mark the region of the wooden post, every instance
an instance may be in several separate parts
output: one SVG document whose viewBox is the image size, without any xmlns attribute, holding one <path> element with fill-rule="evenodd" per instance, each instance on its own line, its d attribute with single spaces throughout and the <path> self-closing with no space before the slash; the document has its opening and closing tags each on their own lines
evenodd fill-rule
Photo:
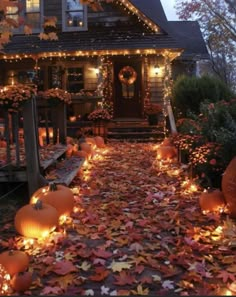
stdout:
<svg viewBox="0 0 236 297">
<path fill-rule="evenodd" d="M 59 139 L 59 143 L 64 144 L 66 144 L 67 131 L 67 127 L 66 110 L 66 104 L 64 103 L 60 103 L 56 108 L 56 127 L 57 131 L 56 132 L 57 138 L 53 140 L 57 143 L 58 142 L 57 140 Z"/>
<path fill-rule="evenodd" d="M 38 135 L 36 123 L 36 106 L 35 97 L 33 97 L 32 100 L 28 100 L 24 105 L 23 110 L 23 117 L 24 139 L 25 150 L 26 162 L 26 167 L 29 193 L 30 197 L 38 188 L 47 184 L 47 182 L 44 178 L 40 173 L 40 165 L 39 154 Z"/>
</svg>

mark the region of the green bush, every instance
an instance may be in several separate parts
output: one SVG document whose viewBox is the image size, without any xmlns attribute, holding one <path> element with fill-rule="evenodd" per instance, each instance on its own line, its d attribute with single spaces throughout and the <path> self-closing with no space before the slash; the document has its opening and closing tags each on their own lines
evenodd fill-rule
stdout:
<svg viewBox="0 0 236 297">
<path fill-rule="evenodd" d="M 211 76 L 205 75 L 199 78 L 195 77 L 191 77 L 184 75 L 177 78 L 173 85 L 173 95 L 172 104 L 173 108 L 176 118 L 185 117 L 192 113 L 198 114 L 200 111 L 200 104 L 204 101 L 213 102 L 217 102 L 221 100 L 229 101 L 232 97 L 232 93 L 228 87 L 224 83 L 218 79 Z"/>
</svg>

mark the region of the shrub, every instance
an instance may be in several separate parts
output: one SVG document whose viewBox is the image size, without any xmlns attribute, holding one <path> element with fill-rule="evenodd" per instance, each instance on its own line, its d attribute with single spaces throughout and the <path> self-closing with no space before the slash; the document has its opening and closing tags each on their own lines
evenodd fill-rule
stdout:
<svg viewBox="0 0 236 297">
<path fill-rule="evenodd" d="M 232 93 L 228 87 L 224 83 L 218 79 L 211 76 L 206 75 L 199 78 L 195 77 L 190 77 L 183 75 L 178 77 L 173 86 L 173 97 L 172 101 L 173 109 L 177 118 L 182 117 L 186 117 L 189 113 L 193 113 L 198 114 L 200 111 L 200 104 L 204 101 L 213 102 L 217 102 L 221 100 L 229 101 L 232 95 Z"/>
</svg>

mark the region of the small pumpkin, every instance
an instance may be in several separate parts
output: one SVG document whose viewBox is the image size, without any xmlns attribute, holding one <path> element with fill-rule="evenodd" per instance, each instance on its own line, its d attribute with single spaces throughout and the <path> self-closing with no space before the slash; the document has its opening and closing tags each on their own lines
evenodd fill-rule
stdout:
<svg viewBox="0 0 236 297">
<path fill-rule="evenodd" d="M 29 271 L 25 271 L 23 272 L 19 272 L 15 274 L 14 275 L 12 278 L 10 283 L 12 288 L 17 292 L 24 292 L 29 289 L 32 283 L 32 273 L 29 272 Z"/>
<path fill-rule="evenodd" d="M 162 145 L 158 147 L 157 151 L 157 155 L 158 159 L 171 159 L 177 156 L 177 151 L 175 147 L 173 146 L 166 146 Z"/>
<path fill-rule="evenodd" d="M 17 273 L 20 272 L 25 271 L 29 266 L 29 257 L 25 252 L 16 250 L 8 250 L 10 251 L 5 251 L 0 254 L 0 264 L 2 264 L 8 273 L 12 276 Z"/>
<path fill-rule="evenodd" d="M 59 214 L 59 217 L 63 215 L 70 215 L 73 209 L 74 205 L 74 196 L 72 191 L 70 188 L 63 185 L 57 184 L 52 182 L 47 186 L 42 187 L 37 190 L 32 196 L 30 200 L 30 204 L 34 203 L 39 199 L 52 206 L 56 208 Z"/>
<path fill-rule="evenodd" d="M 59 220 L 59 216 L 58 211 L 54 207 L 39 200 L 34 204 L 28 204 L 20 208 L 17 212 L 14 219 L 14 224 L 16 229 L 18 233 L 26 237 L 35 238 L 39 238 L 47 235 L 54 230 L 58 226 Z"/>
<path fill-rule="evenodd" d="M 88 159 L 89 155 L 86 151 L 80 151 L 82 150 L 78 151 L 73 151 L 73 154 L 71 155 L 83 158 Z"/>
<path fill-rule="evenodd" d="M 80 144 L 80 146 L 81 150 L 86 152 L 90 157 L 93 153 L 92 146 L 88 143 L 84 142 Z"/>
<path fill-rule="evenodd" d="M 100 136 L 96 136 L 95 138 L 96 146 L 99 148 L 104 148 L 105 146 L 104 138 Z"/>
<path fill-rule="evenodd" d="M 213 190 L 215 191 L 208 192 L 204 192 L 200 195 L 199 199 L 199 203 L 202 211 L 207 212 L 215 212 L 225 207 L 226 203 L 222 191 L 218 190 Z"/>
<path fill-rule="evenodd" d="M 235 209 L 236 207 L 236 157 L 234 157 L 228 165 L 222 177 L 222 191 L 224 195 L 226 202 L 232 204 L 230 205 L 235 205 Z"/>
</svg>

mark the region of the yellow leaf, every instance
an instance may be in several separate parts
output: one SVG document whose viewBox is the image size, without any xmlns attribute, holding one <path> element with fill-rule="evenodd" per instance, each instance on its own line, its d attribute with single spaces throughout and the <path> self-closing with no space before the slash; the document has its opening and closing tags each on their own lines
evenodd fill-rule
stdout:
<svg viewBox="0 0 236 297">
<path fill-rule="evenodd" d="M 77 266 L 84 271 L 88 271 L 90 269 L 91 265 L 92 264 L 90 264 L 86 261 L 84 261 L 81 266 Z"/>
<path fill-rule="evenodd" d="M 132 265 L 126 262 L 115 262 L 114 259 L 108 268 L 111 268 L 113 272 L 120 272 L 124 269 L 130 269 Z"/>
<path fill-rule="evenodd" d="M 138 285 L 136 291 L 135 290 L 131 290 L 131 292 L 135 295 L 148 295 L 149 293 L 149 289 L 147 288 L 145 289 L 141 286 L 143 285 Z"/>
</svg>

